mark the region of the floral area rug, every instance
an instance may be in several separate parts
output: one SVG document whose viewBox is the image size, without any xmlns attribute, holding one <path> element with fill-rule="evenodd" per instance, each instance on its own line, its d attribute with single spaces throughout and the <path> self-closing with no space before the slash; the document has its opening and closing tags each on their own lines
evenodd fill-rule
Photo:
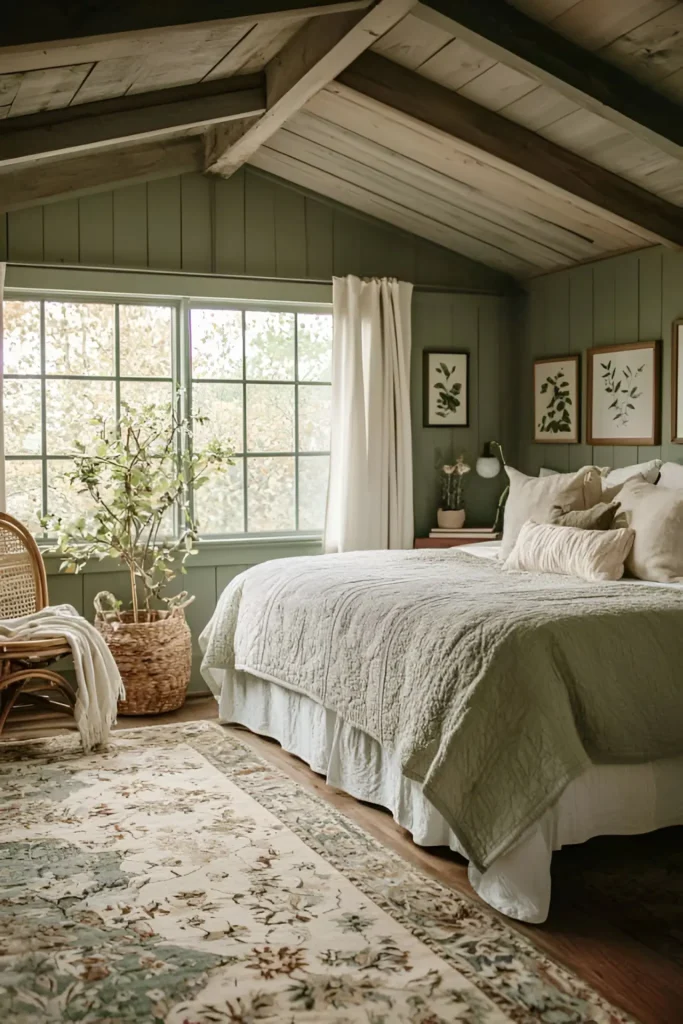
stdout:
<svg viewBox="0 0 683 1024">
<path fill-rule="evenodd" d="M 629 1019 L 576 977 L 548 959 L 492 913 L 417 871 L 212 722 L 117 732 L 107 752 L 83 755 L 74 736 L 11 744 L 0 747 L 2 826 L 0 840 L 0 1021 L 15 1024 L 43 1022 L 238 1024 L 313 1022 L 324 1024 L 527 1024 L 621 1024 Z"/>
</svg>

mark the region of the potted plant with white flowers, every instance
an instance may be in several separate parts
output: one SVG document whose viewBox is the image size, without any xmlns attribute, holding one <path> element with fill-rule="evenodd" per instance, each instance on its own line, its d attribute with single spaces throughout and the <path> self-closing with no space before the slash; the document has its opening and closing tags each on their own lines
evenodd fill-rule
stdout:
<svg viewBox="0 0 683 1024">
<path fill-rule="evenodd" d="M 201 448 L 192 444 L 194 426 L 206 424 L 203 416 L 178 417 L 174 405 L 147 405 L 134 409 L 123 403 L 118 423 L 101 416 L 94 417 L 95 439 L 92 446 L 74 442 L 73 467 L 66 475 L 73 489 L 86 497 L 87 512 L 68 519 L 50 514 L 41 520 L 44 529 L 56 542 L 45 550 L 62 556 L 61 571 L 78 573 L 93 559 L 113 558 L 127 570 L 130 593 L 130 608 L 105 591 L 95 597 L 96 624 L 114 655 L 126 689 L 126 699 L 118 705 L 122 714 L 149 714 L 176 709 L 184 702 L 191 667 L 191 637 L 183 609 L 193 600 L 185 592 L 168 597 L 164 589 L 180 573 L 184 575 L 186 558 L 195 553 L 198 529 L 191 513 L 190 494 L 233 463 L 231 446 L 215 439 Z"/>
<path fill-rule="evenodd" d="M 442 466 L 442 504 L 437 513 L 438 526 L 443 529 L 460 529 L 464 526 L 466 515 L 464 507 L 463 482 L 464 475 L 469 472 L 471 467 L 466 463 L 462 453 L 456 460 L 455 464 Z"/>
</svg>

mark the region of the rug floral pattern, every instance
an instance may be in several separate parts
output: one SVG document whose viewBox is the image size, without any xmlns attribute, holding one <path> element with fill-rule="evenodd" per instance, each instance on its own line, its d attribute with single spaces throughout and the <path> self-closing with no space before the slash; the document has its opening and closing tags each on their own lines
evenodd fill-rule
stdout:
<svg viewBox="0 0 683 1024">
<path fill-rule="evenodd" d="M 0 747 L 0 785 L 3 827 L 0 837 L 0 1020 L 19 1024 L 66 1021 L 105 1024 L 257 1024 L 261 1022 L 340 1024 L 532 1024 L 619 1024 L 631 1020 L 571 974 L 549 960 L 492 913 L 424 876 L 211 722 L 116 733 L 108 752 L 83 755 L 74 736 Z"/>
</svg>

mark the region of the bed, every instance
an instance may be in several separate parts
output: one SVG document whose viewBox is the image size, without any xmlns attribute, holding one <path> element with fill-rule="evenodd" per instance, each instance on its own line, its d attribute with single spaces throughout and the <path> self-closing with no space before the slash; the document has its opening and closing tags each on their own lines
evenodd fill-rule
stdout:
<svg viewBox="0 0 683 1024">
<path fill-rule="evenodd" d="M 683 587 L 629 581 L 596 585 L 552 576 L 505 573 L 498 562 L 496 543 L 442 551 L 362 553 L 286 560 L 255 567 L 231 582 L 201 640 L 204 676 L 218 699 L 220 719 L 272 738 L 350 795 L 386 807 L 420 846 L 448 846 L 468 859 L 471 885 L 487 903 L 511 917 L 538 924 L 547 918 L 550 901 L 552 851 L 603 834 L 631 834 L 683 823 L 683 695 L 679 667 L 683 660 Z M 598 663 L 605 643 L 609 660 Z"/>
</svg>

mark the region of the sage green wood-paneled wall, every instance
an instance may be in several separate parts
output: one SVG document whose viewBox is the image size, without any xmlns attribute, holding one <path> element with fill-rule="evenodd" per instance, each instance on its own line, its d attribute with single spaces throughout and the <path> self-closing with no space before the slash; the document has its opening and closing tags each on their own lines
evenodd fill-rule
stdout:
<svg viewBox="0 0 683 1024">
<path fill-rule="evenodd" d="M 247 166 L 228 179 L 188 174 L 31 207 L 0 215 L 0 260 L 54 263 L 306 279 L 330 279 L 332 275 L 395 276 L 420 284 L 494 291 L 510 291 L 511 281 L 507 276 L 457 254 L 286 183 Z"/>
<path fill-rule="evenodd" d="M 527 297 L 520 301 L 519 344 L 520 351 L 519 368 L 520 410 L 517 458 L 521 470 L 536 473 L 542 465 L 568 472 L 587 464 L 623 466 L 654 458 L 683 463 L 683 446 L 671 444 L 671 342 L 672 320 L 683 316 L 683 253 L 660 247 L 653 247 L 537 278 L 529 284 Z M 587 371 L 587 350 L 592 346 L 650 340 L 662 340 L 661 446 L 591 446 L 586 445 Z M 570 354 L 581 354 L 582 384 L 582 414 L 581 443 L 576 445 L 533 444 L 533 413 L 532 368 L 534 358 Z"/>
<path fill-rule="evenodd" d="M 438 467 L 462 452 L 474 460 L 485 439 L 511 436 L 514 393 L 509 388 L 511 353 L 511 279 L 457 254 L 246 167 L 227 180 L 192 174 L 139 184 L 20 210 L 0 217 L 0 258 L 13 262 L 44 263 L 310 280 L 329 280 L 332 275 L 395 276 L 422 286 L 436 286 L 446 291 L 414 293 L 412 385 L 416 534 L 425 534 L 434 523 L 438 499 Z M 241 545 L 204 546 L 181 584 L 197 597 L 187 612 L 195 643 L 192 689 L 202 690 L 196 641 L 226 583 L 243 568 L 267 558 L 320 551 L 320 544 Z M 422 427 L 422 351 L 427 348 L 451 348 L 470 352 L 471 419 L 467 430 Z M 126 600 L 126 576 L 107 566 L 92 565 L 83 576 L 58 576 L 56 562 L 49 560 L 51 601 L 68 601 L 87 614 L 92 613 L 92 599 L 99 590 L 109 590 Z M 486 482 L 472 473 L 466 482 L 469 522 L 491 522 L 503 476 Z M 449 288 L 472 292 L 458 295 Z"/>
<path fill-rule="evenodd" d="M 510 385 L 513 360 L 512 299 L 503 297 L 415 292 L 413 304 L 413 343 L 411 377 L 411 405 L 413 413 L 413 457 L 415 480 L 414 492 L 416 536 L 425 536 L 434 525 L 439 499 L 439 469 L 463 453 L 472 467 L 486 440 L 499 440 L 504 442 L 515 433 L 516 406 L 514 389 Z M 470 418 L 468 428 L 423 427 L 422 365 L 425 349 L 465 351 L 469 353 Z M 503 474 L 488 480 L 478 477 L 473 470 L 464 480 L 467 521 L 472 525 L 491 525 L 500 493 L 507 482 Z"/>
</svg>

